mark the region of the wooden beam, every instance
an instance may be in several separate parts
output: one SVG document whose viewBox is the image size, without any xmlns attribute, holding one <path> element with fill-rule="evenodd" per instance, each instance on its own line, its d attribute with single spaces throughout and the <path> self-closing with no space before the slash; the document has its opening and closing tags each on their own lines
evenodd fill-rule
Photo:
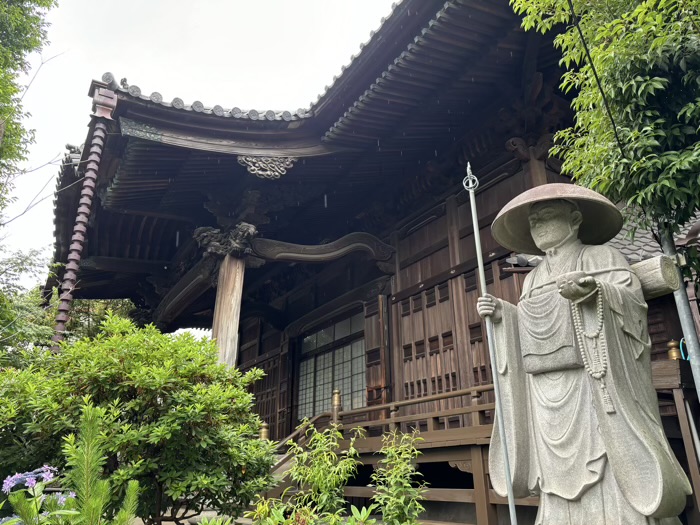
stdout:
<svg viewBox="0 0 700 525">
<path fill-rule="evenodd" d="M 80 268 L 85 269 L 105 271 L 119 273 L 134 273 L 149 274 L 162 273 L 166 271 L 170 268 L 170 261 L 164 260 L 148 260 L 128 258 L 98 256 L 95 256 L 84 259 L 80 264 Z"/>
<path fill-rule="evenodd" d="M 470 503 L 474 503 L 474 493 L 473 489 L 428 488 L 423 493 L 423 500 L 428 501 Z M 347 497 L 354 497 L 371 498 L 375 493 L 375 488 L 368 486 L 346 486 L 344 489 L 344 495 Z"/>
<path fill-rule="evenodd" d="M 212 286 L 212 273 L 216 265 L 216 259 L 209 257 L 201 260 L 191 269 L 169 290 L 156 309 L 154 313 L 154 319 L 157 324 L 162 325 L 167 325 L 183 312 L 185 308 L 191 304 Z"/>
<path fill-rule="evenodd" d="M 366 301 L 374 299 L 379 295 L 384 294 L 387 290 L 390 284 L 390 278 L 384 276 L 356 288 L 324 304 L 322 308 L 318 308 L 298 318 L 287 326 L 286 332 L 291 337 L 296 337 L 315 324 L 321 323 L 329 319 L 340 310 L 349 308 L 352 304 L 360 304 Z"/>
<path fill-rule="evenodd" d="M 181 215 L 165 213 L 156 211 L 120 208 L 113 211 L 124 214 L 148 217 L 159 218 L 178 222 L 193 223 L 196 221 L 192 218 Z"/>
<path fill-rule="evenodd" d="M 382 261 L 387 261 L 392 258 L 394 251 L 393 247 L 384 243 L 373 235 L 363 232 L 354 232 L 329 243 L 318 245 L 302 245 L 261 238 L 251 240 L 251 248 L 254 255 L 263 259 L 271 261 L 310 262 L 325 262 L 335 260 L 355 251 L 362 251 L 368 253 L 373 260 Z"/>
<path fill-rule="evenodd" d="M 256 131 L 247 128 L 235 130 L 230 128 L 223 133 L 219 132 L 212 134 L 209 130 L 199 129 L 192 125 L 188 126 L 186 130 L 178 129 L 167 123 L 151 121 L 149 124 L 120 116 L 119 121 L 122 136 L 148 140 L 158 143 L 200 151 L 229 154 L 259 156 L 277 156 L 314 157 L 354 150 L 350 148 L 321 143 L 315 134 L 306 134 L 302 136 L 294 131 Z M 140 119 L 144 117 L 135 113 L 134 117 Z"/>
<path fill-rule="evenodd" d="M 231 367 L 235 367 L 237 363 L 239 336 L 239 326 L 245 267 L 245 260 L 231 255 L 226 255 L 221 264 L 219 271 L 212 332 L 212 338 L 216 340 L 219 347 L 219 361 Z"/>
<path fill-rule="evenodd" d="M 253 317 L 257 317 L 262 318 L 272 326 L 280 331 L 284 330 L 288 323 L 288 319 L 285 311 L 277 309 L 268 304 L 250 301 L 244 303 L 245 308 L 243 308 L 240 320 L 242 320 Z"/>
</svg>

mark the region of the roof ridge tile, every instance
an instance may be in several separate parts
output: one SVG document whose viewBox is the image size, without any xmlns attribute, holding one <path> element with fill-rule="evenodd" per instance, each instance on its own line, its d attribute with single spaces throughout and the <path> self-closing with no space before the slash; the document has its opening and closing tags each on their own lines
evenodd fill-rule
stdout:
<svg viewBox="0 0 700 525">
<path fill-rule="evenodd" d="M 222 106 L 217 104 L 212 107 L 205 106 L 202 101 L 196 100 L 188 105 L 179 97 L 173 98 L 171 102 L 166 102 L 160 92 L 154 90 L 149 96 L 143 95 L 141 88 L 136 85 L 129 85 L 124 77 L 120 83 L 116 82 L 116 78 L 111 72 L 105 72 L 101 79 L 110 89 L 133 98 L 160 105 L 164 107 L 210 115 L 215 117 L 256 120 L 279 121 L 289 121 L 310 118 L 313 114 L 312 110 L 300 108 L 293 112 L 288 110 L 273 110 L 269 109 L 259 110 L 255 109 L 243 110 L 237 107 L 226 109 Z"/>
</svg>

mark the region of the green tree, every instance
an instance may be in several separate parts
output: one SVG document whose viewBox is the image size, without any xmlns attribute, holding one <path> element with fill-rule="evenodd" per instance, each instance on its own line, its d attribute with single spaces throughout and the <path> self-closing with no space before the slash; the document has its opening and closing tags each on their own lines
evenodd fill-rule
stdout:
<svg viewBox="0 0 700 525">
<path fill-rule="evenodd" d="M 121 317 L 128 318 L 136 309 L 131 300 L 127 299 L 75 299 L 71 305 L 71 318 L 67 325 L 67 338 L 70 340 L 76 340 L 86 337 L 91 338 L 95 337 L 99 334 L 101 325 L 106 319 L 108 315 L 113 314 Z M 55 297 L 60 296 L 56 292 Z"/>
<path fill-rule="evenodd" d="M 510 0 L 516 13 L 524 15 L 522 27 L 543 32 L 561 30 L 554 43 L 562 52 L 562 63 L 567 69 L 562 80 L 562 90 L 576 92 L 572 105 L 575 112 L 575 125 L 556 134 L 554 152 L 563 158 L 563 171 L 571 175 L 578 183 L 596 190 L 616 202 L 626 203 L 627 216 L 633 218 L 633 225 L 650 229 L 656 234 L 665 254 L 675 256 L 674 236 L 700 212 L 700 3 L 696 0 Z M 700 351 L 684 287 L 675 296 L 689 349 L 696 383 L 700 383 Z M 700 259 L 694 248 L 685 253 L 690 262 L 685 276 L 699 275 Z"/>
<path fill-rule="evenodd" d="M 22 87 L 19 78 L 29 70 L 28 56 L 32 53 L 41 50 L 46 41 L 47 24 L 44 15 L 56 4 L 55 0 L 3 0 L 0 4 L 0 212 L 4 209 L 9 200 L 18 163 L 25 159 L 28 146 L 33 142 L 33 133 L 25 128 L 22 123 L 24 115 L 21 104 Z"/>
<path fill-rule="evenodd" d="M 175 337 L 161 333 L 153 326 L 138 328 L 128 320 L 108 315 L 98 336 L 64 344 L 58 354 L 36 348 L 16 353 L 14 362 L 0 369 L 0 477 L 28 470 L 39 464 L 62 466 L 61 438 L 77 430 L 85 395 L 96 406 L 110 414 L 110 423 L 105 429 L 106 468 L 111 485 L 123 495 L 130 480 L 138 481 L 141 488 L 139 515 L 151 524 L 164 520 L 180 522 L 201 512 L 205 505 L 233 517 L 245 509 L 252 498 L 266 489 L 271 481 L 270 470 L 273 461 L 272 444 L 257 438 L 261 421 L 253 411 L 253 397 L 248 390 L 250 384 L 263 375 L 259 369 L 246 373 L 217 364 L 218 350 L 214 342 L 198 340 L 188 333 Z"/>
<path fill-rule="evenodd" d="M 30 66 L 28 59 L 32 53 L 40 51 L 46 42 L 47 24 L 45 18 L 48 11 L 56 4 L 56 0 L 2 0 L 0 4 L 0 217 L 12 199 L 15 176 L 22 173 L 18 166 L 26 157 L 29 145 L 34 141 L 34 134 L 23 125 L 24 114 L 21 102 L 26 89 L 22 84 L 22 76 L 29 72 Z M 0 247 L 0 348 L 21 347 L 47 343 L 51 336 L 50 325 L 38 291 L 26 291 L 19 285 L 21 278 L 37 277 L 42 265 L 38 251 L 8 253 L 5 247 Z"/>
<path fill-rule="evenodd" d="M 0 294 L 0 349 L 18 349 L 49 345 L 53 330 L 53 312 L 42 305 L 44 301 L 38 286 L 28 290 L 23 287 L 21 283 L 30 279 L 39 280 L 45 261 L 38 250 L 31 250 L 27 252 L 16 252 L 3 254 L 0 246 Z"/>
</svg>

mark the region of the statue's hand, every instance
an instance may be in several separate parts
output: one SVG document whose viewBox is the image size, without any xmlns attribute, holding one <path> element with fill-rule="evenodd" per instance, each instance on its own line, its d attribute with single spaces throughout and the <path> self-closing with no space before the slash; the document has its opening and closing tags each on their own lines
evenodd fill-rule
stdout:
<svg viewBox="0 0 700 525">
<path fill-rule="evenodd" d="M 502 318 L 502 312 L 503 308 L 500 300 L 489 294 L 487 294 L 477 299 L 477 311 L 480 317 L 484 318 L 487 317 L 491 317 L 494 323 L 500 322 Z"/>
<path fill-rule="evenodd" d="M 571 301 L 579 301 L 590 296 L 596 290 L 596 283 L 595 279 L 584 272 L 580 271 L 565 273 L 557 278 L 558 292 L 565 298 Z"/>
</svg>

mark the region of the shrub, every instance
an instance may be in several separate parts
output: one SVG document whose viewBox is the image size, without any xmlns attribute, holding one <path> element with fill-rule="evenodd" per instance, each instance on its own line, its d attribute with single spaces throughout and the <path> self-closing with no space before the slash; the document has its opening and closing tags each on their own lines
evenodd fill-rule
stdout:
<svg viewBox="0 0 700 525">
<path fill-rule="evenodd" d="M 129 321 L 108 314 L 99 336 L 64 345 L 58 355 L 35 350 L 22 353 L 19 365 L 0 368 L 0 475 L 26 470 L 39 463 L 61 464 L 61 438 L 76 429 L 85 395 L 108 415 L 109 424 L 105 430 L 106 470 L 114 487 L 124 494 L 129 480 L 137 480 L 141 488 L 138 514 L 151 524 L 164 519 L 180 521 L 199 513 L 205 505 L 225 514 L 237 516 L 255 495 L 265 490 L 271 482 L 270 470 L 273 460 L 272 443 L 257 439 L 261 420 L 253 412 L 253 399 L 247 387 L 263 374 L 258 369 L 244 374 L 217 363 L 218 350 L 214 342 L 197 340 L 187 333 L 176 337 L 162 334 L 154 327 L 137 328 Z"/>
<path fill-rule="evenodd" d="M 294 461 L 289 473 L 290 478 L 301 488 L 295 500 L 302 506 L 307 506 L 316 510 L 318 514 L 333 513 L 344 507 L 344 487 L 357 471 L 359 453 L 353 446 L 358 433 L 351 438 L 346 450 L 340 452 L 340 441 L 344 438 L 337 425 L 332 425 L 322 431 L 317 431 L 312 425 L 306 432 L 307 441 L 304 447 L 292 441 L 290 449 L 294 457 Z"/>
<path fill-rule="evenodd" d="M 424 511 L 424 507 L 420 504 L 424 490 L 424 485 L 416 481 L 420 475 L 413 464 L 420 454 L 415 445 L 420 439 L 415 432 L 410 435 L 394 431 L 384 435 L 382 439 L 382 447 L 379 453 L 384 455 L 371 477 L 376 487 L 373 499 L 382 514 L 383 523 L 387 525 L 414 525 L 418 523 L 418 516 Z"/>
<path fill-rule="evenodd" d="M 323 430 L 318 430 L 311 424 L 305 434 L 306 440 L 303 446 L 293 442 L 289 443 L 292 456 L 292 463 L 287 475 L 296 484 L 296 491 L 284 493 L 281 499 L 259 498 L 254 511 L 249 512 L 247 516 L 253 519 L 254 525 L 279 525 L 298 524 L 311 525 L 315 524 L 332 525 L 342 523 L 345 510 L 344 487 L 357 471 L 359 453 L 354 446 L 355 441 L 361 434 L 361 429 L 356 429 L 348 443 L 346 450 L 340 451 L 340 441 L 344 438 L 339 426 L 333 425 Z M 300 428 L 309 424 L 305 420 Z"/>
</svg>

